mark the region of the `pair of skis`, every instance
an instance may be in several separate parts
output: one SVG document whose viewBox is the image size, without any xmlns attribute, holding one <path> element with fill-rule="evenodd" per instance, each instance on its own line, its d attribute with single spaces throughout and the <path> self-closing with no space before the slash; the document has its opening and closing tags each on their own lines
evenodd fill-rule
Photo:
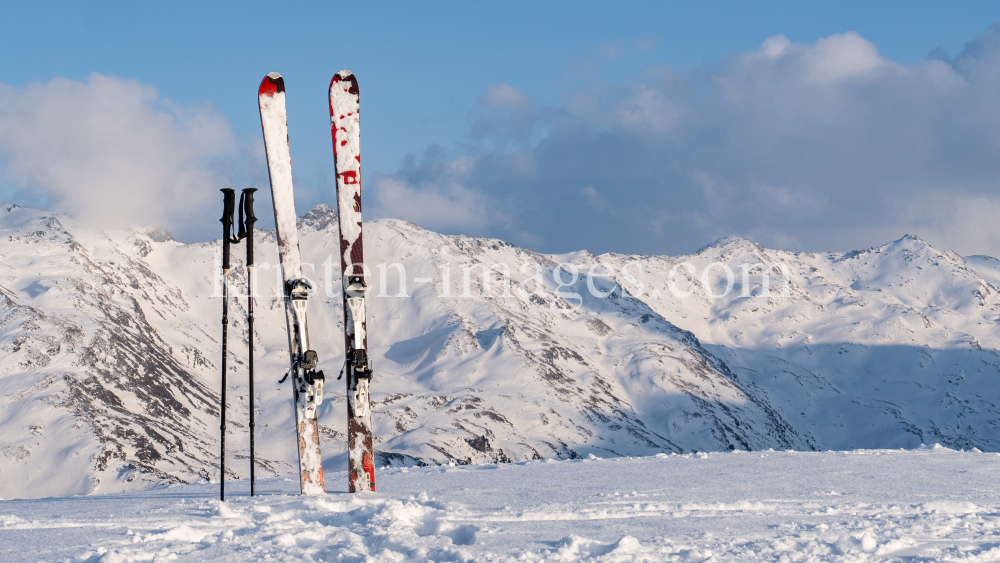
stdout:
<svg viewBox="0 0 1000 563">
<path fill-rule="evenodd" d="M 374 458 L 369 387 L 372 375 L 367 352 L 366 300 L 367 288 L 363 254 L 360 181 L 360 130 L 358 85 L 355 77 L 350 71 L 340 71 L 331 79 L 329 98 L 337 188 L 341 256 L 347 382 L 349 487 L 350 492 L 375 490 Z M 302 275 L 294 204 L 283 78 L 277 73 L 270 73 L 261 82 L 258 92 L 259 105 L 270 179 L 283 283 L 298 445 L 301 494 L 320 494 L 325 492 L 317 415 L 325 379 L 322 371 L 317 371 L 318 354 L 310 348 L 306 312 L 311 285 Z"/>
</svg>

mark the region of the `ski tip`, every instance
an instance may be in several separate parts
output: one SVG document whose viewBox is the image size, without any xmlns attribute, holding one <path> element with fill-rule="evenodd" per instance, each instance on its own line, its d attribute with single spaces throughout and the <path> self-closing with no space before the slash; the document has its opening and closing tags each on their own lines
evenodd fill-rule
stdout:
<svg viewBox="0 0 1000 563">
<path fill-rule="evenodd" d="M 278 72 L 271 72 L 263 79 L 260 85 L 258 94 L 261 96 L 272 96 L 277 93 L 283 93 L 285 90 L 283 78 Z"/>
<path fill-rule="evenodd" d="M 348 70 L 341 70 L 333 76 L 330 85 L 331 93 L 338 84 L 351 95 L 359 95 L 359 90 L 357 80 L 354 74 Z"/>
</svg>

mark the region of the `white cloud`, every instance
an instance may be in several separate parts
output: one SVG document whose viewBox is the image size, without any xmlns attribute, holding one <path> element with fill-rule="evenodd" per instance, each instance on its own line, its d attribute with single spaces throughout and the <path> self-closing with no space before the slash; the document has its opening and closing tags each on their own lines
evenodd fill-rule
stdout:
<svg viewBox="0 0 1000 563">
<path fill-rule="evenodd" d="M 607 202 L 603 195 L 591 186 L 582 188 L 581 193 L 586 203 L 590 206 L 600 210 L 607 208 Z"/>
<path fill-rule="evenodd" d="M 491 140 L 479 145 L 460 176 L 448 175 L 441 161 L 414 162 L 392 177 L 413 190 L 406 197 L 418 198 L 424 189 L 458 202 L 463 189 L 473 190 L 486 206 L 468 208 L 462 219 L 466 226 L 481 217 L 483 229 L 493 236 L 534 238 L 546 245 L 538 250 L 558 252 L 587 248 L 597 251 L 685 253 L 728 234 L 749 235 L 769 246 L 791 246 L 792 250 L 847 250 L 879 244 L 911 231 L 934 244 L 963 253 L 1000 253 L 1000 223 L 988 220 L 1000 202 L 1000 106 L 994 101 L 1000 88 L 1000 24 L 985 32 L 953 60 L 930 59 L 906 66 L 882 56 L 875 45 L 854 32 L 834 35 L 810 44 L 793 43 L 783 36 L 768 37 L 758 49 L 730 56 L 716 68 L 678 73 L 659 65 L 628 81 L 608 84 L 600 70 L 552 107 L 528 106 L 505 85 L 493 87 L 485 97 L 508 100 L 503 119 L 477 118 L 470 137 Z M 395 202 L 399 214 L 409 219 L 406 203 Z M 505 209 L 505 221 L 495 220 L 492 209 Z M 541 136 L 526 144 L 526 130 Z M 517 160 L 533 164 L 519 172 Z"/>
<path fill-rule="evenodd" d="M 891 61 L 883 59 L 874 45 L 855 33 L 851 32 L 819 39 L 814 46 L 803 46 L 800 56 L 807 70 L 806 75 L 807 79 L 823 82 L 844 79 L 848 77 L 862 75 L 878 70 L 882 66 L 893 65 Z"/>
<path fill-rule="evenodd" d="M 490 198 L 462 184 L 467 172 L 474 167 L 475 158 L 465 157 L 442 164 L 434 182 L 421 182 L 413 183 L 400 177 L 376 175 L 372 178 L 371 193 L 375 197 L 374 205 L 370 207 L 374 216 L 402 218 L 432 230 L 485 236 L 491 228 L 505 222 L 502 210 Z"/>
<path fill-rule="evenodd" d="M 951 195 L 943 193 L 928 195 L 924 198 L 901 201 L 900 206 L 908 227 L 915 232 L 919 232 L 921 237 L 944 250 L 955 250 L 963 255 L 978 254 L 989 254 L 993 256 L 1000 256 L 1000 231 L 997 227 L 997 217 L 1000 217 L 1000 198 L 983 195 L 979 196 Z"/>
<path fill-rule="evenodd" d="M 0 158 L 6 179 L 26 191 L 42 191 L 55 208 L 72 212 L 85 221 L 104 226 L 141 225 L 160 225 L 173 229 L 190 227 L 193 222 L 217 217 L 218 188 L 229 187 L 226 175 L 217 169 L 213 159 L 229 155 L 235 145 L 226 119 L 208 107 L 182 106 L 161 98 L 156 89 L 136 81 L 92 73 L 84 82 L 58 78 L 17 88 L 0 85 Z"/>
<path fill-rule="evenodd" d="M 531 99 L 521 91 L 507 83 L 501 83 L 487 86 L 480 98 L 480 105 L 485 108 L 493 109 L 500 108 L 514 108 L 518 109 L 529 108 L 531 105 Z"/>
<path fill-rule="evenodd" d="M 791 45 L 791 41 L 784 35 L 777 35 L 768 38 L 763 42 L 759 50 L 763 54 L 772 58 L 777 57 L 785 53 Z"/>
</svg>

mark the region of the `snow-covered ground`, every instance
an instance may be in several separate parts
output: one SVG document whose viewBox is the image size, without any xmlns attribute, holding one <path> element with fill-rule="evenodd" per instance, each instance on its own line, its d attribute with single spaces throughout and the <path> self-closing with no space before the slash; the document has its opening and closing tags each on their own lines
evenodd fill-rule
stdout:
<svg viewBox="0 0 1000 563">
<path fill-rule="evenodd" d="M 956 452 L 939 446 L 912 450 L 861 450 L 846 452 L 748 452 L 657 455 L 653 457 L 529 461 L 520 463 L 385 469 L 378 472 L 379 493 L 348 495 L 344 473 L 329 474 L 327 496 L 300 497 L 297 483 L 280 477 L 259 481 L 257 497 L 249 498 L 247 481 L 228 484 L 226 503 L 218 502 L 218 484 L 193 484 L 124 493 L 0 502 L 0 561 L 45 561 L 505 561 L 1000 561 L 1000 499 L 997 495 L 998 453 Z"/>
<path fill-rule="evenodd" d="M 986 256 L 962 257 L 910 236 L 859 252 L 807 254 L 768 249 L 747 240 L 728 237 L 687 256 L 543 255 L 496 240 L 435 234 L 403 221 L 381 220 L 365 224 L 366 254 L 373 267 L 369 343 L 376 374 L 371 387 L 377 466 L 474 464 L 717 451 L 907 449 L 936 442 L 957 450 L 1000 451 L 1000 261 Z M 215 243 L 183 244 L 154 229 L 102 232 L 87 227 L 62 214 L 7 205 L 0 208 L 0 493 L 6 499 L 113 493 L 219 478 L 220 325 L 221 265 Z M 242 248 L 234 254 L 227 384 L 227 477 L 249 477 L 247 342 L 254 341 L 257 476 L 291 478 L 297 465 L 290 383 L 277 384 L 289 366 L 284 310 L 276 280 L 277 251 L 273 232 L 258 232 L 255 331 L 248 333 Z M 326 473 L 345 470 L 346 396 L 336 375 L 344 361 L 336 215 L 321 204 L 299 220 L 304 262 L 320 291 L 309 301 L 310 340 L 329 379 L 318 420 Z"/>
</svg>

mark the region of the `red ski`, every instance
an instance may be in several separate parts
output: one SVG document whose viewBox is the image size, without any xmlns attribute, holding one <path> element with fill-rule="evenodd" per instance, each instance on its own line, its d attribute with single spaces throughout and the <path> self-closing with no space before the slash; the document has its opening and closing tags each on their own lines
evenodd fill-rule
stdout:
<svg viewBox="0 0 1000 563">
<path fill-rule="evenodd" d="M 367 288 L 363 253 L 360 160 L 359 90 L 356 77 L 350 71 L 342 70 L 333 77 L 330 85 L 329 96 L 337 191 L 343 282 L 345 342 L 347 383 L 349 492 L 375 490 L 374 455 L 369 391 L 372 372 L 370 368 L 367 347 L 366 300 Z"/>
</svg>

